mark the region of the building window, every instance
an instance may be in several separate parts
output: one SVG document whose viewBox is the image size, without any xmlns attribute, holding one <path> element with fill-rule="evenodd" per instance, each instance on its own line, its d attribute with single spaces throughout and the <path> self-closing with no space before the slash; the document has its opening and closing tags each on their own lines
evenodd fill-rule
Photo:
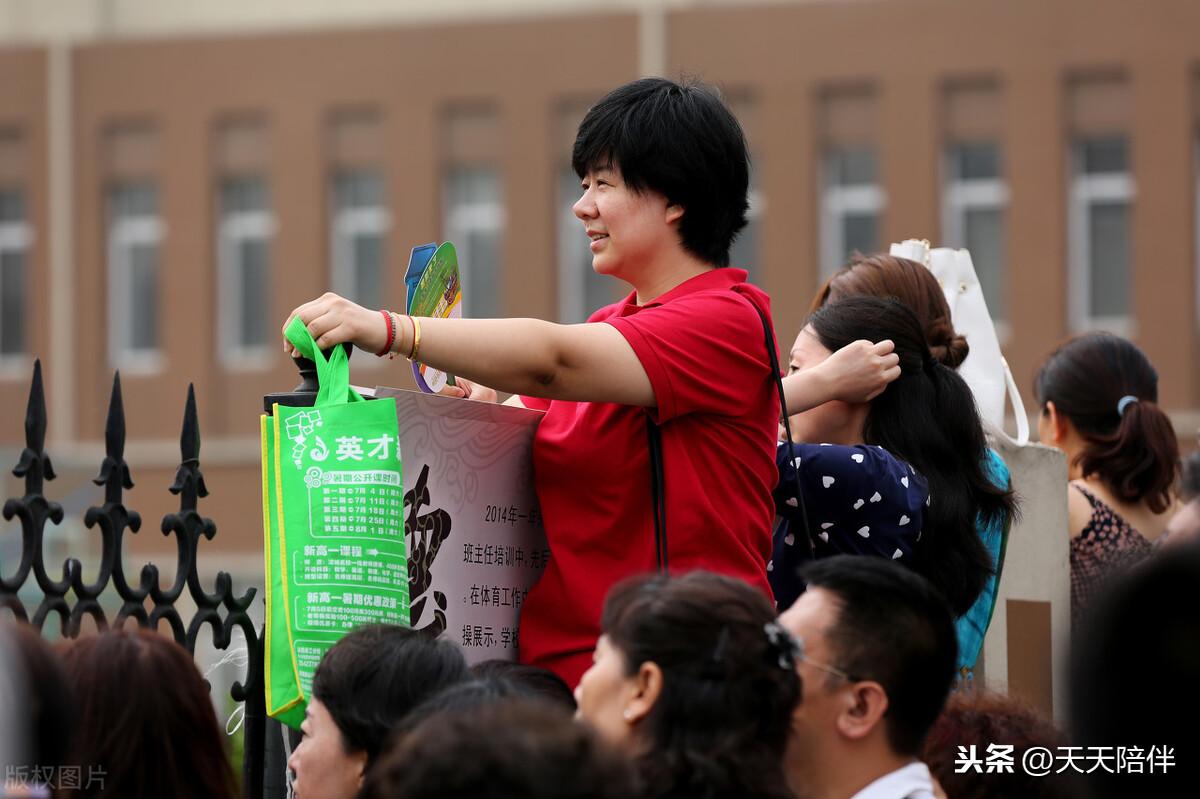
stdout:
<svg viewBox="0 0 1200 799">
<path fill-rule="evenodd" d="M 227 366 L 257 368 L 263 366 L 269 352 L 269 343 L 273 319 L 270 302 L 270 242 L 274 227 L 265 179 L 257 176 L 241 176 L 222 179 L 219 188 L 219 211 L 217 231 L 218 287 L 218 347 L 223 361 Z"/>
<path fill-rule="evenodd" d="M 1069 242 L 1071 277 L 1070 306 L 1072 326 L 1076 329 L 1105 329 L 1127 335 L 1131 333 L 1131 207 L 1134 194 L 1134 181 L 1130 172 L 1128 139 L 1123 136 L 1107 135 L 1079 138 L 1073 143 L 1069 217 Z"/>
<path fill-rule="evenodd" d="M 165 228 L 159 216 L 156 186 L 147 182 L 130 182 L 115 185 L 110 189 L 108 199 L 109 226 L 108 234 L 109 294 L 109 350 L 114 366 L 141 371 L 153 371 L 160 367 L 160 344 L 159 313 L 160 251 Z"/>
<path fill-rule="evenodd" d="M 573 206 L 582 194 L 581 182 L 571 166 L 566 166 L 560 171 L 557 190 L 559 212 L 557 222 L 559 278 L 559 320 L 564 323 L 584 323 L 598 309 L 614 302 L 619 291 L 616 278 L 598 274 L 593 270 L 590 243 L 580 219 L 575 216 Z"/>
<path fill-rule="evenodd" d="M 19 190 L 0 188 L 0 364 L 22 361 L 27 351 L 27 281 L 28 277 L 27 254 L 31 236 L 26 220 L 23 195 Z"/>
<path fill-rule="evenodd" d="M 378 171 L 366 169 L 346 169 L 335 174 L 333 181 L 331 225 L 331 283 L 335 292 L 365 307 L 381 305 L 383 294 L 384 241 L 391 221 L 384 200 L 383 177 Z"/>
<path fill-rule="evenodd" d="M 765 197 L 757 185 L 756 176 L 762 165 L 757 165 L 751 170 L 749 190 L 747 194 L 748 208 L 746 214 L 747 224 L 738 234 L 730 248 L 730 265 L 747 271 L 750 282 L 760 283 L 762 271 L 759 261 L 761 257 L 760 240 L 761 221 L 765 208 Z"/>
<path fill-rule="evenodd" d="M 464 315 L 470 318 L 495 318 L 502 314 L 501 296 L 502 284 L 500 277 L 501 267 L 502 230 L 505 217 L 500 180 L 497 170 L 489 166 L 456 166 L 449 169 L 446 177 L 444 226 L 446 239 L 454 244 L 457 252 L 463 293 Z"/>
<path fill-rule="evenodd" d="M 995 322 L 1001 338 L 1007 338 L 1008 332 L 1004 325 L 1007 314 L 1005 298 L 1005 211 L 1008 200 L 1008 189 L 1003 179 L 1000 148 L 995 141 L 951 144 L 946 154 L 943 206 L 943 234 L 946 245 L 970 251 L 989 312 Z"/>
<path fill-rule="evenodd" d="M 821 236 L 822 252 L 821 257 L 822 279 L 827 278 L 844 265 L 853 252 L 871 253 L 879 249 L 879 222 L 887 198 L 877 180 L 876 158 L 873 149 L 866 147 L 847 147 L 829 150 L 824 157 Z"/>
</svg>

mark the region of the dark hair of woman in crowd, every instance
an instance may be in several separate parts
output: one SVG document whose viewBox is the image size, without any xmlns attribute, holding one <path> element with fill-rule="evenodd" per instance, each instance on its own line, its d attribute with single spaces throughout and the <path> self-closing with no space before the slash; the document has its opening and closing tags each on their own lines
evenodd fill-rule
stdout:
<svg viewBox="0 0 1200 799">
<path fill-rule="evenodd" d="M 478 680 L 503 680 L 514 685 L 525 696 L 540 698 L 557 704 L 572 712 L 576 709 L 576 703 L 571 688 L 555 673 L 543 668 L 508 660 L 491 659 L 473 664 L 470 668 L 471 674 Z"/>
<path fill-rule="evenodd" d="M 737 797 L 752 799 L 782 799 L 789 796 L 781 765 L 794 709 L 801 695 L 793 640 L 775 621 L 775 610 L 762 594 L 739 580 L 704 572 L 693 572 L 682 577 L 646 576 L 624 581 L 612 589 L 605 603 L 595 664 L 584 676 L 577 691 L 581 717 L 635 756 L 646 797 Z"/>
<path fill-rule="evenodd" d="M 821 344 L 832 352 L 860 338 L 875 341 L 891 339 L 900 358 L 901 376 L 872 401 L 863 426 L 864 442 L 879 446 L 912 465 L 929 483 L 929 499 L 920 545 L 915 554 L 914 568 L 943 591 L 956 616 L 968 611 L 991 572 L 991 559 L 975 531 L 977 517 L 989 522 L 1015 512 L 1012 492 L 994 485 L 984 472 L 986 441 L 970 389 L 957 373 L 933 358 L 923 329 L 915 313 L 898 300 L 854 295 L 819 308 L 808 321 Z"/>
<path fill-rule="evenodd" d="M 0 723 L 0 734 L 11 729 L 15 732 L 11 741 L 0 740 L 0 756 L 7 755 L 14 758 L 13 762 L 0 761 L 8 765 L 27 768 L 30 775 L 36 767 L 57 775 L 60 767 L 69 764 L 69 759 L 75 704 L 65 670 L 58 655 L 36 630 L 26 623 L 0 623 L 0 669 L 9 668 L 8 674 L 0 674 L 0 680 L 9 679 L 11 695 L 0 692 L 15 705 L 4 709 L 11 717 Z"/>
<path fill-rule="evenodd" d="M 417 631 L 393 625 L 371 625 L 356 628 L 326 653 L 313 679 L 312 696 L 322 702 L 340 730 L 348 749 L 367 752 L 368 763 L 378 754 L 391 728 L 403 715 L 440 690 L 468 680 L 470 675 L 461 652 L 453 643 L 442 639 L 430 640 Z"/>
<path fill-rule="evenodd" d="M 846 266 L 832 275 L 817 292 L 809 313 L 814 313 L 824 305 L 852 296 L 895 297 L 911 309 L 923 324 L 925 336 L 934 358 L 951 369 L 957 369 L 970 353 L 967 339 L 955 332 L 950 311 L 941 286 L 930 270 L 910 259 L 879 253 L 865 255 L 855 252 Z"/>
<path fill-rule="evenodd" d="M 509 699 L 476 706 L 467 705 L 434 713 L 390 745 L 367 776 L 358 799 L 594 799 L 627 799 L 638 795 L 629 761 L 605 745 L 589 728 L 574 721 L 566 710 L 544 701 Z"/>
<path fill-rule="evenodd" d="M 1024 753 L 1033 748 L 1044 748 L 1054 751 L 1068 743 L 1066 735 L 1048 718 L 1031 706 L 1009 696 L 982 690 L 969 690 L 952 694 L 925 740 L 921 757 L 946 794 L 954 799 L 1008 799 L 1015 796 L 1024 799 L 1068 799 L 1077 795 L 1078 786 L 1069 772 L 1033 776 L 1022 765 Z M 977 773 L 972 769 L 961 769 L 960 748 L 973 746 L 978 759 L 987 762 L 991 745 L 1011 746 L 1012 770 Z"/>
<path fill-rule="evenodd" d="M 1083 440 L 1084 447 L 1073 458 L 1083 477 L 1096 477 L 1111 490 L 1117 500 L 1132 504 L 1145 503 L 1153 514 L 1162 514 L 1172 505 L 1172 492 L 1179 470 L 1178 442 L 1170 420 L 1158 404 L 1158 374 L 1144 353 L 1129 340 L 1107 333 L 1093 333 L 1074 338 L 1057 348 L 1042 365 L 1035 380 L 1036 397 L 1044 409 L 1052 402 L 1056 413 L 1069 420 Z M 1126 396 L 1134 399 L 1123 403 Z"/>
<path fill-rule="evenodd" d="M 75 751 L 70 761 L 81 769 L 80 781 L 85 787 L 73 796 L 87 797 L 231 799 L 239 794 L 207 685 L 186 649 L 164 636 L 141 628 L 132 631 L 112 630 L 80 639 L 66 649 L 62 659 L 77 702 L 73 712 Z"/>
</svg>

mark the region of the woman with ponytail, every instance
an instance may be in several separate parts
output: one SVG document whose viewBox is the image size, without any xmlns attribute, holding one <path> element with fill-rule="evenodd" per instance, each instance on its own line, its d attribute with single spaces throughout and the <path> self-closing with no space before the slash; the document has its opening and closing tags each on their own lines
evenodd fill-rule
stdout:
<svg viewBox="0 0 1200 799">
<path fill-rule="evenodd" d="M 993 568 L 991 558 L 975 530 L 978 522 L 988 524 L 1013 515 L 1013 494 L 992 482 L 985 471 L 987 445 L 970 390 L 956 373 L 932 355 L 921 320 L 899 300 L 865 296 L 849 296 L 818 308 L 798 337 L 791 354 L 792 374 L 812 369 L 849 342 L 892 340 L 900 362 L 901 375 L 869 403 L 828 402 L 791 417 L 793 440 L 813 443 L 795 444 L 795 475 L 800 484 L 799 497 L 784 479 L 778 490 L 798 500 L 785 547 L 789 555 L 812 540 L 812 555 L 867 554 L 899 560 L 923 575 L 942 591 L 956 617 L 968 611 L 979 596 Z M 772 584 L 783 607 L 803 589 L 791 565 L 781 570 L 778 556 L 772 566 Z"/>
<path fill-rule="evenodd" d="M 1154 542 L 1166 528 L 1176 504 L 1173 491 L 1179 468 L 1179 452 L 1175 432 L 1168 417 L 1157 404 L 1157 373 L 1143 352 L 1130 341 L 1104 332 L 1075 337 L 1055 350 L 1042 365 L 1035 380 L 1035 392 L 1042 410 L 1039 420 L 1039 440 L 1062 450 L 1067 455 L 1070 484 L 1068 503 L 1073 624 L 1080 621 L 1106 578 L 1152 553 Z"/>
</svg>

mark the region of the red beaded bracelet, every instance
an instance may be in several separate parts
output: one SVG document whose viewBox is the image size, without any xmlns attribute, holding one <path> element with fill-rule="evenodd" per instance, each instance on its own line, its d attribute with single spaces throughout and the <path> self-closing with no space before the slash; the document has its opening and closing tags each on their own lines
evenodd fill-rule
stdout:
<svg viewBox="0 0 1200 799">
<path fill-rule="evenodd" d="M 381 309 L 380 312 L 384 318 L 387 329 L 387 337 L 385 346 L 380 352 L 376 353 L 377 357 L 382 357 L 386 355 L 391 351 L 395 338 L 396 331 L 394 326 L 393 317 L 389 314 L 387 310 Z"/>
</svg>

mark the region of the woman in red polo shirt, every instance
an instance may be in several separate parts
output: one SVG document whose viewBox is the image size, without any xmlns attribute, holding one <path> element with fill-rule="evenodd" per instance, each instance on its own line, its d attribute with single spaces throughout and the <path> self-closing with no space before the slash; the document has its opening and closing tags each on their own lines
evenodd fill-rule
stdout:
<svg viewBox="0 0 1200 799">
<path fill-rule="evenodd" d="M 522 608 L 521 660 L 552 669 L 573 686 L 591 661 L 607 589 L 625 576 L 657 569 L 683 571 L 701 568 L 740 577 L 770 595 L 765 571 L 771 548 L 772 492 L 779 478 L 774 456 L 779 407 L 767 346 L 775 347 L 768 295 L 746 281 L 746 271 L 727 267 L 731 242 L 746 222 L 748 161 L 742 129 L 714 92 L 702 86 L 647 77 L 616 89 L 594 106 L 582 121 L 572 156 L 583 194 L 573 208 L 591 242 L 594 269 L 632 286 L 626 299 L 595 312 L 586 324 L 560 325 L 538 320 L 399 319 L 391 350 L 410 357 L 419 344 L 420 361 L 461 377 L 471 398 L 494 399 L 493 387 L 517 395 L 511 401 L 545 411 L 534 444 L 535 481 L 552 558 Z M 887 345 L 858 344 L 830 359 L 823 373 L 806 377 L 805 406 L 832 399 L 866 397 L 881 389 L 896 365 Z M 296 310 L 322 349 L 347 340 L 372 353 L 384 350 L 389 339 L 384 315 L 328 293 Z M 648 437 L 653 422 L 662 437 L 664 541 L 657 539 Z"/>
</svg>

